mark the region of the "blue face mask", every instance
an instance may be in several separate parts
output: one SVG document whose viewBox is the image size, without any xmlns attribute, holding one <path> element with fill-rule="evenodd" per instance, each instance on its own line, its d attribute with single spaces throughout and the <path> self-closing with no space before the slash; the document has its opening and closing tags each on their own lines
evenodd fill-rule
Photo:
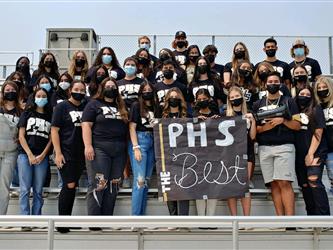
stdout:
<svg viewBox="0 0 333 250">
<path fill-rule="evenodd" d="M 36 105 L 41 108 L 45 106 L 48 102 L 48 99 L 46 98 L 37 98 L 36 96 L 35 101 Z"/>
<path fill-rule="evenodd" d="M 49 83 L 43 83 L 39 85 L 41 86 L 40 87 L 44 89 L 48 92 L 50 92 L 51 88 L 51 84 Z"/>
<path fill-rule="evenodd" d="M 140 48 L 145 49 L 148 51 L 149 51 L 150 45 L 146 43 L 143 43 L 139 45 Z"/>
<path fill-rule="evenodd" d="M 295 48 L 294 51 L 295 56 L 297 57 L 301 57 L 305 55 L 305 51 L 304 48 Z"/>
<path fill-rule="evenodd" d="M 110 64 L 112 60 L 112 56 L 110 55 L 104 55 L 103 54 L 102 59 L 103 64 Z"/>
<path fill-rule="evenodd" d="M 136 71 L 136 67 L 134 66 L 126 66 L 125 65 L 124 70 L 126 74 L 126 75 L 131 76 L 135 75 Z"/>
</svg>

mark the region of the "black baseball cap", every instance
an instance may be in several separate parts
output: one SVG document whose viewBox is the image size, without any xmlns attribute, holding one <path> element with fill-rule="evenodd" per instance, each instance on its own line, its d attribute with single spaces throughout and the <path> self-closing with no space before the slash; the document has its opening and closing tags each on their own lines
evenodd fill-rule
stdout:
<svg viewBox="0 0 333 250">
<path fill-rule="evenodd" d="M 175 35 L 175 38 L 179 37 L 183 37 L 186 38 L 186 33 L 183 31 L 177 31 Z"/>
</svg>

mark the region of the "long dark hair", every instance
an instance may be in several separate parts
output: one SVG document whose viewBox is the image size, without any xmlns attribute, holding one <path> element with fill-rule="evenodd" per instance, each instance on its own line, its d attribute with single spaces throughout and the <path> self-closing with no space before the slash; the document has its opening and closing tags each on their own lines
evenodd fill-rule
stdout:
<svg viewBox="0 0 333 250">
<path fill-rule="evenodd" d="M 30 60 L 29 58 L 25 56 L 21 56 L 20 59 L 19 57 L 16 63 L 16 66 L 15 71 L 18 71 L 22 73 L 24 77 L 24 81 L 25 85 L 28 85 L 29 84 L 31 80 L 30 65 Z M 24 70 L 19 66 L 22 59 L 26 59 L 28 63 L 26 68 L 24 68 Z"/>
<path fill-rule="evenodd" d="M 142 97 L 142 94 L 146 86 L 149 86 L 151 90 L 152 90 L 154 94 L 154 98 L 151 101 L 152 106 L 155 118 L 156 117 L 160 115 L 160 110 L 158 102 L 158 100 L 155 88 L 149 81 L 145 80 L 144 81 L 141 85 L 138 92 L 138 100 L 140 107 L 140 116 L 142 117 L 146 117 L 149 111 L 149 109 Z"/>
<path fill-rule="evenodd" d="M 45 59 L 48 55 L 52 56 L 54 63 L 52 68 L 51 69 L 50 74 L 53 74 L 57 76 L 56 79 L 58 79 L 59 75 L 58 65 L 55 57 L 52 53 L 48 52 L 47 52 L 43 54 L 39 62 L 37 73 L 37 75 L 45 74 L 46 73 L 44 61 Z"/>
<path fill-rule="evenodd" d="M 201 53 L 199 48 L 198 45 L 190 45 L 187 49 L 185 53 L 186 59 L 185 65 L 188 66 L 190 63 L 189 54 L 192 49 L 196 48 L 198 52 L 199 57 L 201 57 Z"/>
<path fill-rule="evenodd" d="M 42 91 L 46 93 L 48 102 L 44 107 L 44 114 L 45 114 L 50 117 L 52 116 L 52 110 L 50 98 L 50 94 L 44 89 L 39 87 L 37 87 L 33 92 L 31 96 L 31 102 L 27 103 L 26 110 L 31 112 L 35 112 L 37 108 L 37 106 L 35 102 L 35 97 L 38 91 Z"/>
<path fill-rule="evenodd" d="M 35 88 L 39 88 L 40 81 L 44 78 L 48 79 L 49 83 L 50 83 L 51 87 L 50 93 L 52 93 L 54 89 L 54 85 L 53 82 L 48 75 L 44 74 L 40 75 L 37 79 L 35 84 Z"/>
<path fill-rule="evenodd" d="M 6 100 L 4 100 L 4 91 L 7 85 L 8 85 L 14 88 L 15 89 L 17 94 L 19 94 L 19 90 L 18 87 L 15 82 L 14 82 L 10 80 L 6 80 L 2 86 L 1 88 L 1 92 L 0 107 L 5 110 L 8 111 L 5 107 Z M 15 102 L 14 106 L 16 110 L 16 115 L 18 116 L 20 115 L 22 110 L 21 109 L 19 101 L 19 99 L 18 98 Z"/>
<path fill-rule="evenodd" d="M 29 94 L 28 89 L 27 89 L 25 84 L 24 83 L 24 75 L 19 71 L 14 71 L 16 72 L 12 72 L 6 79 L 7 80 L 12 81 L 17 84 L 18 90 L 17 92 L 19 101 L 23 101 L 26 100 Z M 15 76 L 18 76 L 19 80 L 14 80 Z"/>
<path fill-rule="evenodd" d="M 112 68 L 121 68 L 118 60 L 114 51 L 111 47 L 104 47 L 100 49 L 93 64 L 93 66 L 97 66 L 103 64 L 102 60 L 103 52 L 105 49 L 109 50 L 110 54 L 111 54 L 112 58 L 111 64 Z"/>
<path fill-rule="evenodd" d="M 140 70 L 138 67 L 137 72 L 138 72 L 142 71 L 141 72 L 144 76 L 145 78 L 149 77 L 149 76 L 153 71 L 153 69 L 151 63 L 147 64 L 147 65 L 138 64 L 141 65 L 142 65 L 142 69 Z M 138 49 L 134 56 L 138 62 L 139 60 L 139 56 L 142 51 L 144 51 L 146 52 L 148 56 L 147 59 L 148 59 L 150 63 L 151 62 L 151 57 L 148 51 L 144 48 L 139 48 L 141 49 Z"/>
<path fill-rule="evenodd" d="M 102 64 L 101 65 L 95 66 L 94 67 L 91 79 L 91 81 L 88 88 L 90 96 L 93 96 L 97 94 L 99 90 L 99 87 L 100 83 L 97 83 L 97 71 L 101 68 L 103 69 L 106 77 L 107 78 L 109 77 L 109 73 L 107 68 Z"/>
<path fill-rule="evenodd" d="M 200 56 L 197 60 L 195 64 L 195 66 L 194 75 L 191 83 L 190 84 L 194 83 L 199 81 L 200 75 L 199 71 L 198 70 L 199 65 L 198 67 L 199 60 L 204 59 L 207 65 L 207 74 L 208 80 L 212 81 L 213 82 L 217 82 L 217 80 L 214 76 L 211 71 L 210 63 L 206 57 L 204 56 Z"/>
</svg>

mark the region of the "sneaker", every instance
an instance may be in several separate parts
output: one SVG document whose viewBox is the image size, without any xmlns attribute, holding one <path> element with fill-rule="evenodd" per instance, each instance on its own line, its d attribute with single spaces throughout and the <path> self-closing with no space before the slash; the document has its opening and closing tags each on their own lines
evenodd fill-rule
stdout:
<svg viewBox="0 0 333 250">
<path fill-rule="evenodd" d="M 19 191 L 11 191 L 10 194 L 10 198 L 18 198 L 19 196 Z"/>
<path fill-rule="evenodd" d="M 21 230 L 23 232 L 27 232 L 32 231 L 32 228 L 30 227 L 22 227 Z"/>
<path fill-rule="evenodd" d="M 122 183 L 122 187 L 125 188 L 131 188 L 131 183 L 130 178 L 125 178 L 127 179 L 123 179 Z"/>
</svg>

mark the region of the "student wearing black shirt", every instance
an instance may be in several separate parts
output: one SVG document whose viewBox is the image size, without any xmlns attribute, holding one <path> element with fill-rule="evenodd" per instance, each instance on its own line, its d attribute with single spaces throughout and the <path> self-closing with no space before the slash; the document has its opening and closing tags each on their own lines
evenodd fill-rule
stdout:
<svg viewBox="0 0 333 250">
<path fill-rule="evenodd" d="M 21 110 L 18 99 L 18 88 L 16 84 L 12 81 L 6 81 L 2 86 L 1 90 L 0 111 L 0 155 L 0 215 L 6 215 L 9 202 L 9 198 L 10 186 L 16 164 L 17 158 L 17 126 Z"/>
<path fill-rule="evenodd" d="M 175 71 L 175 66 L 172 60 L 167 60 L 163 62 L 162 70 L 161 72 L 163 73 L 164 77 L 162 82 L 155 83 L 155 87 L 158 98 L 159 104 L 160 106 L 164 106 L 165 97 L 167 93 L 170 89 L 175 87 L 179 88 L 185 98 L 186 98 L 187 94 L 187 89 L 186 85 L 183 84 L 173 78 Z"/>
<path fill-rule="evenodd" d="M 92 161 L 91 166 L 87 165 L 88 179 L 88 189 L 87 202 L 89 215 L 113 215 L 114 208 L 118 191 L 118 185 L 121 179 L 123 172 L 127 156 L 126 149 L 127 149 L 128 127 L 128 113 L 124 102 L 119 94 L 119 90 L 115 81 L 110 78 L 105 78 L 101 84 L 101 93 L 97 99 L 92 99 L 86 106 L 83 112 L 82 119 L 82 128 L 85 156 L 88 161 Z"/>
<path fill-rule="evenodd" d="M 253 104 L 253 112 L 256 113 L 275 109 L 278 107 L 285 105 L 288 111 L 285 115 L 278 117 L 265 119 L 257 123 L 257 139 L 259 146 L 259 159 L 265 183 L 271 185 L 272 197 L 277 215 L 294 215 L 294 192 L 291 184 L 295 179 L 295 138 L 294 131 L 300 130 L 300 123 L 297 119 L 298 109 L 296 104 L 293 99 L 280 94 L 279 90 L 281 83 L 281 78 L 279 72 L 272 72 L 268 74 L 266 86 L 268 94 Z"/>
<path fill-rule="evenodd" d="M 18 149 L 19 153 L 17 161 L 19 171 L 20 191 L 20 215 L 41 215 L 43 203 L 42 191 L 44 183 L 46 179 L 48 168 L 48 162 L 51 145 L 50 129 L 51 127 L 51 107 L 49 103 L 48 92 L 42 88 L 37 88 L 33 93 L 32 97 L 34 103 L 29 104 L 21 116 L 18 124 L 19 130 L 19 140 L 20 144 Z M 33 190 L 33 197 L 32 208 L 30 209 L 29 199 L 31 187 Z"/>
<path fill-rule="evenodd" d="M 247 153 L 248 161 L 247 165 L 248 179 L 250 181 L 252 177 L 254 169 L 255 163 L 254 146 L 254 142 L 256 135 L 256 123 L 252 114 L 247 112 L 247 103 L 242 89 L 236 86 L 232 86 L 229 90 L 228 94 L 227 103 L 226 116 L 230 117 L 239 116 L 244 116 L 247 120 Z M 243 210 L 243 216 L 250 216 L 251 210 L 251 197 L 250 192 L 246 192 L 244 197 L 241 198 L 241 202 Z M 237 216 L 237 198 L 228 198 L 228 205 L 230 212 L 232 216 Z"/>
<path fill-rule="evenodd" d="M 316 82 L 314 88 L 314 95 L 317 103 L 320 104 L 323 110 L 325 119 L 325 123 L 326 127 L 324 131 L 324 137 L 326 138 L 328 149 L 327 153 L 326 168 L 328 177 L 330 181 L 331 186 L 329 190 L 333 194 L 333 83 L 332 78 L 320 76 Z"/>
<path fill-rule="evenodd" d="M 203 55 L 207 58 L 210 63 L 211 70 L 216 76 L 220 81 L 222 83 L 223 81 L 224 65 L 219 64 L 215 63 L 216 58 L 218 53 L 218 50 L 216 46 L 214 45 L 207 45 L 203 50 Z"/>
<path fill-rule="evenodd" d="M 98 97 L 99 93 L 99 87 L 102 81 L 108 77 L 109 77 L 109 72 L 107 68 L 103 65 L 99 65 L 90 70 L 93 72 L 91 74 L 90 81 L 87 88 L 88 89 L 87 94 L 90 98 L 94 98 Z"/>
<path fill-rule="evenodd" d="M 322 175 L 325 162 L 327 155 L 327 146 L 326 139 L 323 135 L 323 131 L 325 127 L 325 119 L 323 111 L 320 105 L 315 105 L 314 95 L 311 87 L 307 86 L 300 90 L 296 98 L 296 102 L 300 110 L 301 130 L 297 131 L 295 144 L 296 152 L 296 171 L 298 182 L 298 184 L 301 188 L 306 207 L 307 215 L 330 215 L 330 207 L 325 187 L 322 181 Z"/>
<path fill-rule="evenodd" d="M 187 60 L 186 55 L 186 51 L 188 46 L 188 42 L 186 39 L 186 33 L 183 31 L 177 31 L 175 35 L 175 38 L 173 42 L 172 43 L 172 48 L 175 49 L 173 52 L 178 63 L 183 69 L 186 67 L 184 66 Z"/>
<path fill-rule="evenodd" d="M 153 82 L 154 80 L 153 67 L 154 69 L 151 56 L 146 49 L 142 48 L 140 48 L 135 54 L 134 58 L 136 59 L 138 63 L 137 68 L 137 76 L 143 79 L 147 79 L 149 81 Z"/>
<path fill-rule="evenodd" d="M 54 91 L 51 97 L 51 103 L 52 107 L 54 107 L 58 104 L 68 99 L 70 95 L 69 92 L 69 88 L 73 80 L 70 74 L 66 72 L 62 74 L 59 79 L 59 83 L 57 87 L 55 93 Z"/>
<path fill-rule="evenodd" d="M 138 101 L 133 103 L 131 107 L 129 128 L 131 141 L 128 148 L 133 174 L 132 205 L 132 215 L 145 215 L 147 202 L 147 197 L 150 179 L 152 174 L 155 160 L 154 153 L 154 149 L 153 126 L 157 123 L 158 107 L 157 97 L 152 84 L 146 81 L 141 86 L 139 90 L 139 97 Z"/>
<path fill-rule="evenodd" d="M 185 69 L 187 78 L 187 82 L 190 83 L 192 81 L 194 74 L 195 66 L 198 59 L 201 55 L 199 47 L 196 45 L 190 45 L 187 50 L 187 55 L 186 53 L 187 60 L 185 63 Z"/>
<path fill-rule="evenodd" d="M 187 117 L 187 110 L 186 106 L 187 106 L 184 98 L 181 92 L 178 88 L 171 88 L 165 97 L 165 103 L 164 105 L 162 114 L 162 118 L 166 119 L 167 118 L 183 118 Z M 177 201 L 167 201 L 167 204 L 170 215 L 174 216 L 175 215 L 189 215 L 189 200 L 181 200 Z"/>
<path fill-rule="evenodd" d="M 156 64 L 158 60 L 158 58 L 153 55 L 149 53 L 149 51 L 151 47 L 151 41 L 149 37 L 144 35 L 145 36 L 140 36 L 138 39 L 138 45 L 140 49 L 145 49 L 149 54 L 150 59 L 151 57 L 151 64 L 153 68 Z"/>
<path fill-rule="evenodd" d="M 304 65 L 296 65 L 293 69 L 294 75 L 293 73 L 293 78 L 291 90 L 290 90 L 292 97 L 296 97 L 301 89 L 302 89 L 306 86 L 310 86 L 310 84 L 307 71 Z"/>
<path fill-rule="evenodd" d="M 68 70 L 68 74 L 72 77 L 73 80 L 79 80 L 85 82 L 86 82 L 86 76 L 88 72 L 89 67 L 86 53 L 82 50 L 79 50 L 74 52 L 71 60 L 69 66 Z"/>
<path fill-rule="evenodd" d="M 267 56 L 265 60 L 263 60 L 271 64 L 275 70 L 275 71 L 279 72 L 283 81 L 287 86 L 289 89 L 291 85 L 291 78 L 290 67 L 288 63 L 278 60 L 276 56 L 276 53 L 278 49 L 277 42 L 273 37 L 272 37 L 265 40 L 264 45 L 263 51 L 265 52 Z M 258 65 L 258 63 L 255 67 L 255 69 Z"/>
<path fill-rule="evenodd" d="M 317 60 L 316 60 L 312 58 L 308 57 L 309 51 L 309 49 L 305 43 L 304 40 L 300 39 L 296 39 L 296 40 L 293 44 L 291 49 L 290 50 L 291 57 L 295 60 L 289 64 L 289 65 L 291 69 L 291 74 L 293 77 L 294 73 L 293 67 L 297 65 L 302 65 L 306 68 L 308 75 L 309 80 L 310 82 L 314 82 L 320 77 L 322 73 L 321 68 Z"/>
<path fill-rule="evenodd" d="M 55 153 L 55 163 L 60 172 L 63 183 L 60 194 L 59 193 L 58 207 L 59 215 L 71 215 L 75 197 L 76 188 L 85 165 L 84 152 L 84 147 L 82 137 L 81 121 L 82 113 L 86 103 L 85 98 L 86 89 L 84 81 L 74 81 L 69 88 L 70 97 L 57 105 L 54 110 L 52 120 L 51 135 Z M 63 232 L 68 232 L 69 228 L 58 228 L 58 231 Z"/>
<path fill-rule="evenodd" d="M 30 66 L 30 59 L 24 55 L 17 60 L 16 65 L 15 71 L 16 71 L 20 72 L 23 76 L 23 79 L 24 87 L 27 89 L 28 93 L 32 93 L 32 89 L 29 89 L 31 79 Z"/>
</svg>

